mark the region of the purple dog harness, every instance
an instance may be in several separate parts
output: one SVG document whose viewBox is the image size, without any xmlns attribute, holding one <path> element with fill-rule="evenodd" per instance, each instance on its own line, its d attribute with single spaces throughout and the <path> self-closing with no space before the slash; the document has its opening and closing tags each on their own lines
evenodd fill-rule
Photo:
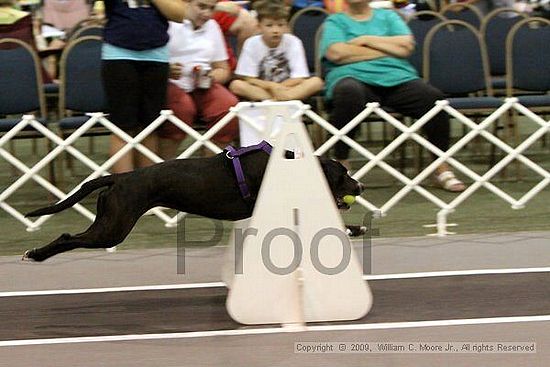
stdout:
<svg viewBox="0 0 550 367">
<path fill-rule="evenodd" d="M 251 195 L 247 184 L 245 178 L 241 163 L 239 157 L 247 154 L 253 152 L 261 150 L 271 155 L 272 147 L 267 141 L 263 141 L 256 145 L 249 146 L 236 149 L 230 145 L 225 148 L 227 150 L 226 155 L 228 159 L 232 160 L 234 169 L 236 175 L 237 181 L 241 194 L 244 199 L 249 199 Z"/>
</svg>

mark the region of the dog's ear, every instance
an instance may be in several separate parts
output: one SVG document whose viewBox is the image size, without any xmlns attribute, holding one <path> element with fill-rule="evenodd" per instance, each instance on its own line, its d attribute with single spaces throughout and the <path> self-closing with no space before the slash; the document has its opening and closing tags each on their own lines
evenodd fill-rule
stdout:
<svg viewBox="0 0 550 367">
<path fill-rule="evenodd" d="M 340 163 L 334 160 L 323 157 L 319 157 L 319 158 L 323 172 L 328 181 L 331 186 L 337 183 L 339 178 L 345 171 L 345 167 L 339 167 Z"/>
</svg>

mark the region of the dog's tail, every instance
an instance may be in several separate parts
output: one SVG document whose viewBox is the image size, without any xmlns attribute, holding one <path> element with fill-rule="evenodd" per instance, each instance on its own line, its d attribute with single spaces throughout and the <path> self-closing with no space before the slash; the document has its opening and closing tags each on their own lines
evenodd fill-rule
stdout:
<svg viewBox="0 0 550 367">
<path fill-rule="evenodd" d="M 109 175 L 92 180 L 87 182 L 82 185 L 80 189 L 64 200 L 53 205 L 36 210 L 25 214 L 25 217 L 35 217 L 45 215 L 53 214 L 61 211 L 73 206 L 81 200 L 92 192 L 102 187 L 112 185 L 114 181 L 113 175 Z"/>
</svg>

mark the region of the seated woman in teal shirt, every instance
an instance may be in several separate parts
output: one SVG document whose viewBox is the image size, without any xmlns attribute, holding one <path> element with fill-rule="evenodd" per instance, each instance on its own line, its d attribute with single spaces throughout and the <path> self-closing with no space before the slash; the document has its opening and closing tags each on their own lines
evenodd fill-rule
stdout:
<svg viewBox="0 0 550 367">
<path fill-rule="evenodd" d="M 334 14 L 328 17 L 325 23 L 320 48 L 324 69 L 327 73 L 325 77 L 326 96 L 332 103 L 330 122 L 340 129 L 362 111 L 368 102 L 377 102 L 398 112 L 414 118 L 420 118 L 433 107 L 436 101 L 445 98 L 442 92 L 421 80 L 414 68 L 407 60 L 414 48 L 414 39 L 407 25 L 395 11 L 383 9 L 372 9 L 369 5 L 370 0 L 345 0 L 349 8 L 343 13 Z M 440 113 L 424 126 L 424 131 L 429 141 L 445 152 L 449 146 L 449 116 L 445 113 Z M 437 168 L 434 175 L 435 180 L 443 189 L 454 192 L 462 192 L 466 186 L 457 179 L 446 163 Z M 344 143 L 340 142 L 335 145 L 335 158 L 346 164 L 350 148 Z M 350 136 L 354 137 L 357 131 L 351 131 Z"/>
</svg>

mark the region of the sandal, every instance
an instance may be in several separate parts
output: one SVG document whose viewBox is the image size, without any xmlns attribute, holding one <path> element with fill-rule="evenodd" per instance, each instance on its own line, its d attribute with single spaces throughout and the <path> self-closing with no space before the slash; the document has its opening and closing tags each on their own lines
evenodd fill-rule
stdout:
<svg viewBox="0 0 550 367">
<path fill-rule="evenodd" d="M 434 175 L 435 183 L 444 190 L 451 192 L 455 192 L 455 193 L 464 191 L 466 189 L 466 185 L 456 177 L 452 171 L 444 171 L 438 175 Z"/>
</svg>

